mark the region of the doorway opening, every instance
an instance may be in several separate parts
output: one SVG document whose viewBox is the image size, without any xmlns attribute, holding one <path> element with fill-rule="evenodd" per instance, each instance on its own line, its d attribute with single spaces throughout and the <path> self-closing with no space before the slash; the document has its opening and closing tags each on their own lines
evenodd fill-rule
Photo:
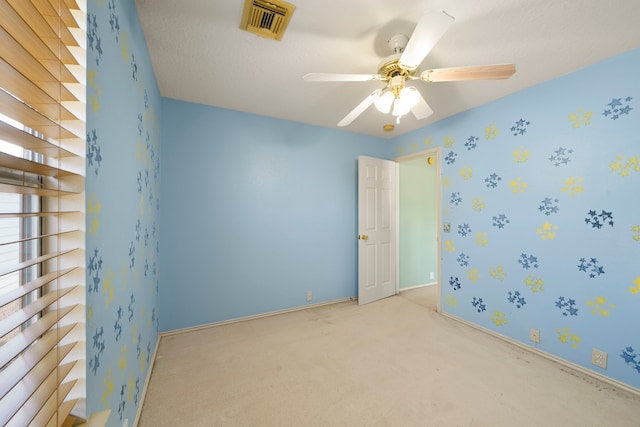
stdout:
<svg viewBox="0 0 640 427">
<path fill-rule="evenodd" d="M 402 291 L 430 285 L 437 286 L 437 311 L 441 313 L 441 295 L 442 291 L 441 270 L 441 157 L 441 148 L 438 147 L 394 159 L 398 164 L 398 237 L 398 291 Z"/>
</svg>

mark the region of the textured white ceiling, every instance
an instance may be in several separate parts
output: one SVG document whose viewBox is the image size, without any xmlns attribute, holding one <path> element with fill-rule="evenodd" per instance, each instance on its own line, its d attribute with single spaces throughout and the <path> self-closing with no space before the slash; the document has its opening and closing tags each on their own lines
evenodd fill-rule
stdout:
<svg viewBox="0 0 640 427">
<path fill-rule="evenodd" d="M 383 132 L 382 126 L 395 120 L 371 107 L 344 130 L 381 137 L 393 137 L 482 104 L 640 46 L 640 0 L 393 0 L 287 0 L 297 7 L 282 42 L 265 39 L 239 29 L 244 0 L 135 0 L 161 92 L 166 97 L 336 129 L 336 124 L 373 90 L 384 85 L 379 82 L 322 83 L 302 82 L 302 75 L 311 72 L 376 74 L 379 61 L 390 54 L 387 39 L 397 33 L 410 35 L 422 14 L 429 10 L 444 10 L 455 18 L 455 22 L 425 60 L 419 69 L 500 63 L 515 63 L 517 72 L 510 80 L 436 83 L 417 83 L 421 92 L 434 111 L 432 117 L 419 121 L 409 113 L 392 133 Z M 607 81 L 594 81 L 599 86 Z"/>
</svg>

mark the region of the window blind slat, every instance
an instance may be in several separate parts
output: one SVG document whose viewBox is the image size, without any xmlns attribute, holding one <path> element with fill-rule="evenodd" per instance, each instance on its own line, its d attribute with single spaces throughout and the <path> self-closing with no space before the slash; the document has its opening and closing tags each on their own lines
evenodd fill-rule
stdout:
<svg viewBox="0 0 640 427">
<path fill-rule="evenodd" d="M 69 28 L 79 28 L 78 23 L 69 9 L 57 0 L 50 2 L 38 0 L 31 0 L 32 6 L 29 15 L 25 15 L 25 19 L 28 16 L 33 16 L 34 9 L 52 30 L 53 36 L 49 35 L 48 37 L 46 33 L 39 34 L 41 38 L 61 41 L 64 46 L 71 47 L 75 47 L 79 46 Z M 20 10 L 18 6 L 22 3 L 28 3 L 23 0 L 7 0 L 15 10 Z M 42 26 L 42 20 L 38 19 L 33 24 Z M 63 20 L 66 22 L 61 22 L 59 13 L 64 15 Z M 29 23 L 33 22 L 27 19 Z"/>
<path fill-rule="evenodd" d="M 51 5 L 51 9 L 55 11 L 55 15 L 56 17 L 60 16 L 64 25 L 68 28 L 74 28 L 78 27 L 78 24 L 73 16 L 70 11 L 68 6 L 64 1 L 54 0 L 49 0 L 49 4 Z M 40 1 L 41 0 L 37 0 L 36 3 Z"/>
<path fill-rule="evenodd" d="M 39 257 L 22 262 L 7 266 L 9 267 L 0 268 L 0 276 L 24 269 L 32 266 L 37 265 L 49 260 L 65 255 L 74 251 L 79 250 L 74 248 L 66 251 L 50 252 L 46 254 Z"/>
<path fill-rule="evenodd" d="M 4 114 L 14 120 L 24 125 L 45 135 L 45 137 L 54 139 L 67 138 L 71 138 L 81 136 L 74 133 L 74 129 L 64 125 L 66 121 L 73 121 L 78 119 L 65 109 L 57 109 L 60 111 L 53 111 L 49 108 L 39 111 L 25 104 L 4 90 L 0 90 L 0 103 L 4 104 L 2 109 Z"/>
<path fill-rule="evenodd" d="M 11 141 L 14 144 L 28 150 L 52 157 L 56 155 L 59 157 L 72 157 L 77 155 L 60 147 L 58 143 L 54 141 L 41 139 L 36 136 L 10 125 L 10 124 L 0 121 L 0 139 L 7 141 Z"/>
<path fill-rule="evenodd" d="M 42 87 L 47 93 L 54 94 L 57 89 L 60 85 L 60 81 L 42 64 L 38 60 L 34 58 L 8 33 L 4 29 L 0 27 L 0 55 L 4 60 L 30 79 L 34 82 Z"/>
<path fill-rule="evenodd" d="M 39 36 L 44 39 L 56 39 L 57 35 L 35 7 L 30 1 L 23 1 L 5 0 L 21 15 L 23 19 L 33 27 L 38 29 Z"/>
<path fill-rule="evenodd" d="M 38 289 L 76 269 L 77 267 L 56 271 L 54 271 L 40 277 L 21 286 L 13 291 L 0 295 L 0 306 L 8 304 Z"/>
<path fill-rule="evenodd" d="M 76 287 L 69 287 L 71 288 L 62 289 L 55 292 L 45 293 L 30 304 L 15 312 L 4 320 L 0 326 L 0 337 L 4 336 L 19 326 L 20 326 L 28 321 L 37 314 L 58 301 L 75 288 Z"/>
<path fill-rule="evenodd" d="M 44 315 L 36 322 L 0 348 L 0 366 L 4 366 L 10 361 L 17 356 L 25 349 L 47 331 L 55 325 L 57 321 L 69 313 L 76 306 L 70 306 L 64 308 L 53 310 Z"/>
<path fill-rule="evenodd" d="M 43 342 L 44 337 L 31 347 L 30 351 L 24 353 L 6 369 L 0 373 L 0 400 L 11 390 L 18 387 L 24 387 L 22 380 L 28 374 L 37 366 L 43 362 L 46 366 L 49 362 L 43 359 L 52 357 L 56 359 L 56 364 L 63 360 L 73 349 L 77 344 L 73 343 L 57 347 L 55 345 L 58 340 L 57 336 L 51 335 L 49 341 Z"/>
<path fill-rule="evenodd" d="M 60 372 L 53 371 L 40 385 L 24 404 L 21 405 L 17 411 L 13 412 L 6 426 L 40 426 L 44 425 L 56 411 L 59 405 L 70 391 L 75 383 L 75 381 L 64 383 L 61 380 L 66 376 L 73 366 L 64 365 L 58 368 Z"/>
<path fill-rule="evenodd" d="M 16 157 L 0 152 L 0 167 L 4 167 L 10 169 L 18 170 L 44 176 L 55 177 L 79 175 L 71 171 L 60 168 L 56 165 L 52 165 L 56 160 L 51 161 L 47 158 L 44 159 L 42 163 Z"/>
<path fill-rule="evenodd" d="M 68 9 L 73 10 L 78 10 L 81 8 L 76 0 L 64 0 L 64 3 Z"/>
<path fill-rule="evenodd" d="M 54 81 L 58 81 L 64 83 L 78 83 L 77 79 L 70 70 L 66 68 L 58 58 L 40 58 L 32 56 L 29 51 L 2 26 L 2 30 L 0 33 L 0 40 L 9 47 L 17 51 L 13 58 L 27 60 L 32 63 L 37 63 L 53 77 Z M 24 65 L 24 62 L 18 62 L 17 65 Z M 10 59 L 9 63 L 14 64 Z"/>
<path fill-rule="evenodd" d="M 22 399 L 18 398 L 21 396 L 32 396 L 43 382 L 50 376 L 52 372 L 56 369 L 63 358 L 58 358 L 57 349 L 54 349 L 47 354 L 30 372 L 29 376 L 12 388 L 10 392 L 6 394 L 0 403 L 0 413 L 15 414 L 23 406 Z M 76 362 L 70 362 L 67 367 L 70 370 Z M 64 375 L 65 377 L 68 373 L 68 370 Z"/>
<path fill-rule="evenodd" d="M 59 67 L 55 69 L 49 64 L 42 63 L 30 55 L 7 31 L 0 27 L 0 56 L 4 58 L 7 62 L 37 84 L 42 85 L 44 90 L 53 95 L 61 83 L 78 83 L 76 78 L 64 67 Z M 50 84 L 56 85 L 51 89 Z"/>
<path fill-rule="evenodd" d="M 71 412 L 78 401 L 77 399 L 75 400 L 69 400 L 64 402 L 59 406 L 57 416 L 55 413 L 51 419 L 47 426 L 58 427 L 66 426 L 65 422 L 71 413 Z"/>
<path fill-rule="evenodd" d="M 54 121 L 59 118 L 54 117 L 50 118 L 35 110 L 20 101 L 3 90 L 0 90 L 0 104 L 3 104 L 2 111 L 3 114 L 38 132 L 42 133 L 45 137 L 54 139 L 65 138 L 70 138 L 76 136 L 70 131 Z"/>
<path fill-rule="evenodd" d="M 14 68 L 4 61 L 0 61 L 0 87 L 20 100 L 50 118 L 57 118 L 67 120 L 78 120 L 77 116 L 65 108 L 61 108 L 59 102 L 60 95 L 59 94 L 60 90 L 58 88 L 57 93 L 47 93 L 33 82 L 20 73 Z M 61 110 L 58 112 L 53 108 Z"/>
<path fill-rule="evenodd" d="M 78 63 L 70 51 L 55 38 L 47 38 L 43 39 L 38 36 L 38 27 L 25 21 L 6 0 L 0 0 L 0 11 L 8 20 L 8 24 L 4 26 L 8 33 L 12 35 L 15 40 L 23 46 L 27 46 L 29 52 L 34 57 L 42 61 L 60 61 L 64 64 L 77 65 Z"/>
<path fill-rule="evenodd" d="M 6 242 L 0 242 L 0 249 L 4 246 L 13 245 L 21 243 L 25 243 L 43 239 L 57 237 L 61 237 L 69 235 L 73 233 L 80 232 L 80 229 L 73 229 L 69 230 L 63 230 L 53 233 L 39 235 L 22 239 L 14 240 Z"/>
<path fill-rule="evenodd" d="M 74 102 L 78 101 L 78 97 L 65 85 L 61 85 L 38 61 L 29 56 L 20 56 L 23 55 L 29 55 L 22 49 L 15 51 L 15 50 L 5 55 L 1 54 L 2 51 L 9 51 L 8 47 L 0 46 L 0 56 L 5 64 L 4 68 L 10 67 L 28 79 L 45 93 L 55 99 L 58 99 L 64 102 Z M 4 34 L 0 29 L 0 38 Z M 70 87 L 76 86 L 69 83 Z"/>
<path fill-rule="evenodd" d="M 73 381 L 68 383 L 64 383 L 59 386 L 56 394 L 53 394 L 37 415 L 33 420 L 32 425 L 37 426 L 43 425 L 50 426 L 49 422 L 55 417 L 62 416 L 62 414 L 60 410 L 62 405 L 64 404 L 64 400 L 75 386 L 77 381 Z M 68 401 L 68 404 L 74 404 L 78 401 Z"/>
<path fill-rule="evenodd" d="M 24 186 L 25 185 L 15 185 L 3 183 L 0 183 L 0 192 L 16 194 L 32 195 L 47 196 L 53 197 L 61 194 L 66 195 L 77 194 L 79 191 L 65 191 L 63 190 L 59 191 L 55 189 L 40 188 Z"/>
<path fill-rule="evenodd" d="M 26 213 L 22 212 L 20 213 L 14 212 L 10 212 L 0 213 L 0 219 L 5 218 L 18 218 L 41 217 L 45 217 L 61 215 L 69 214 L 69 215 L 73 214 L 77 214 L 82 213 L 79 211 L 63 211 L 59 212 L 38 212 Z"/>
</svg>

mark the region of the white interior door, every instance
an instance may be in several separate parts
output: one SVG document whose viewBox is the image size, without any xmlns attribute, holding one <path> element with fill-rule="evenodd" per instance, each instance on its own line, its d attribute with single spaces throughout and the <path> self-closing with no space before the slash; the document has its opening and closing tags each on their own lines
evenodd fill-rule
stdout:
<svg viewBox="0 0 640 427">
<path fill-rule="evenodd" d="M 393 295 L 397 292 L 397 162 L 368 157 L 361 155 L 358 159 L 358 217 L 359 237 L 358 252 L 358 304 L 364 304 Z"/>
</svg>

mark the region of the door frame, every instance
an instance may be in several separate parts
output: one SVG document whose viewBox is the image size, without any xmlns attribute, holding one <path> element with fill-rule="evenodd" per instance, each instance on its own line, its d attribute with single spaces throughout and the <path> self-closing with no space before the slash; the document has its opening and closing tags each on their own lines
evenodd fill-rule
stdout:
<svg viewBox="0 0 640 427">
<path fill-rule="evenodd" d="M 435 157 L 436 177 L 436 195 L 437 217 L 437 228 L 436 232 L 437 246 L 437 266 L 438 270 L 437 279 L 437 312 L 442 313 L 442 215 L 442 147 L 435 147 L 407 155 L 391 159 L 399 164 L 405 161 L 412 160 L 418 158 L 425 158 L 425 160 L 430 156 Z M 396 253 L 396 272 L 397 276 L 396 281 L 396 293 L 399 293 L 399 263 L 400 265 L 399 244 L 399 229 L 400 225 L 399 204 L 400 185 L 399 174 L 399 167 L 397 168 L 396 193 L 398 200 L 396 204 L 397 213 L 396 214 L 396 227 L 398 231 L 396 234 L 396 246 L 398 249 Z"/>
</svg>

